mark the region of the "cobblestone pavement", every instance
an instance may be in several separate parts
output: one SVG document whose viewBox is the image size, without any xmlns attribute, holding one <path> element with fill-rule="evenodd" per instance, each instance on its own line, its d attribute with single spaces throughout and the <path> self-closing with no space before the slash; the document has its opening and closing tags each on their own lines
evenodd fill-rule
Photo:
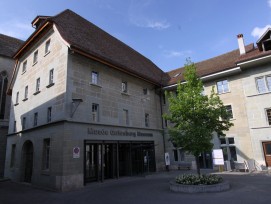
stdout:
<svg viewBox="0 0 271 204">
<path fill-rule="evenodd" d="M 170 172 L 157 173 L 143 177 L 128 177 L 117 180 L 109 180 L 102 183 L 92 183 L 79 190 L 68 192 L 54 192 L 38 188 L 30 185 L 8 181 L 0 182 L 0 204 L 13 204 L 17 203 L 38 204 L 59 204 L 63 203 L 68 204 L 79 204 L 83 203 L 98 204 L 140 204 L 168 204 L 187 203 L 191 204 L 195 203 L 200 204 L 209 203 L 246 204 L 255 203 L 259 204 L 264 203 L 270 203 L 271 197 L 271 176 L 267 173 L 252 173 L 254 174 L 236 172 L 224 173 L 219 173 L 224 179 L 229 181 L 231 185 L 231 189 L 225 192 L 215 193 L 188 194 L 182 193 L 174 193 L 169 190 L 169 181 L 181 173 L 191 173 L 191 171 L 172 171 Z"/>
</svg>

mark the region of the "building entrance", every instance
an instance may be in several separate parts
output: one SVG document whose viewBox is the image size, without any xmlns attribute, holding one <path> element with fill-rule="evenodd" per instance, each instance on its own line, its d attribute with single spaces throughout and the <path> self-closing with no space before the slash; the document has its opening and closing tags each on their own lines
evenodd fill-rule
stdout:
<svg viewBox="0 0 271 204">
<path fill-rule="evenodd" d="M 155 172 L 155 161 L 154 142 L 138 142 L 102 141 L 85 141 L 85 156 L 84 160 L 85 170 L 84 177 L 85 183 L 95 181 L 102 181 L 106 179 L 118 178 L 124 176 L 130 176 L 143 174 L 149 172 Z"/>
<path fill-rule="evenodd" d="M 202 152 L 199 157 L 199 160 L 200 168 L 206 169 L 210 169 L 213 168 L 212 160 L 212 156 L 211 152 Z"/>
<path fill-rule="evenodd" d="M 26 141 L 23 146 L 23 153 L 22 164 L 23 176 L 22 180 L 25 182 L 31 183 L 32 174 L 33 166 L 33 145 L 31 141 Z"/>
<path fill-rule="evenodd" d="M 271 167 L 271 142 L 263 142 L 263 147 L 264 153 L 266 164 L 267 167 Z"/>
</svg>

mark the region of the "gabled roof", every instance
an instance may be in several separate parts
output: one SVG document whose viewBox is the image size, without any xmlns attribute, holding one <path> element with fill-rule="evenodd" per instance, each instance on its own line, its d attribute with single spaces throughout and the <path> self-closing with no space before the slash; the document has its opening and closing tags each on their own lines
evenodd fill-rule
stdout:
<svg viewBox="0 0 271 204">
<path fill-rule="evenodd" d="M 70 46 L 72 50 L 85 53 L 91 56 L 117 68 L 130 74 L 138 76 L 149 81 L 158 85 L 161 85 L 162 79 L 166 77 L 164 72 L 159 68 L 151 61 L 133 49 L 122 42 L 88 21 L 72 11 L 68 9 L 55 16 L 51 17 L 46 17 L 46 19 L 39 27 L 30 37 L 27 41 L 30 41 L 35 35 L 35 33 L 42 29 L 49 22 L 54 23 L 62 37 Z"/>
<path fill-rule="evenodd" d="M 198 76 L 201 77 L 205 76 L 219 72 L 225 71 L 236 67 L 236 61 L 240 58 L 240 54 L 239 49 L 237 49 L 230 52 L 217 56 L 213 58 L 196 63 L 195 63 L 197 71 Z M 171 79 L 168 83 L 168 85 L 176 84 L 180 81 L 184 81 L 183 75 L 184 69 L 184 67 L 183 67 L 167 72 Z M 246 46 L 246 52 L 249 53 L 252 49 L 253 51 L 254 47 L 253 43 Z"/>
<path fill-rule="evenodd" d="M 8 57 L 12 57 L 19 48 L 23 43 L 23 41 L 12 37 L 1 34 L 0 35 L 0 55 L 2 55 Z"/>
</svg>

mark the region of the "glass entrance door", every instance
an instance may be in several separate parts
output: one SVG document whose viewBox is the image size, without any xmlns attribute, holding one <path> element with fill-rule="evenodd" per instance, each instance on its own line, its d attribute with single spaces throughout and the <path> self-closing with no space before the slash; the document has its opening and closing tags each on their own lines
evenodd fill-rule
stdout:
<svg viewBox="0 0 271 204">
<path fill-rule="evenodd" d="M 110 179 L 117 178 L 120 176 L 129 176 L 142 174 L 155 171 L 155 159 L 154 146 L 153 142 L 134 142 L 98 141 L 92 142 L 86 142 L 85 145 L 85 182 L 98 181 L 102 181 L 105 179 Z"/>
<path fill-rule="evenodd" d="M 98 180 L 99 162 L 100 160 L 99 155 L 99 151 L 100 145 L 98 144 L 86 144 L 85 149 L 85 177 L 86 181 L 93 181 Z"/>
</svg>

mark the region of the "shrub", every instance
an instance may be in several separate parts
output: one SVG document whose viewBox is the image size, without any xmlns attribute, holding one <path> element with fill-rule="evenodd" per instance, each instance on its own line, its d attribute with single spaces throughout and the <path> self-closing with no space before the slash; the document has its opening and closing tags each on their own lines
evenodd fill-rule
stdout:
<svg viewBox="0 0 271 204">
<path fill-rule="evenodd" d="M 189 185 L 211 185 L 221 183 L 223 181 L 222 177 L 215 175 L 201 175 L 201 176 L 190 174 L 183 174 L 185 175 L 181 175 L 176 178 L 176 183 L 180 184 Z"/>
</svg>

